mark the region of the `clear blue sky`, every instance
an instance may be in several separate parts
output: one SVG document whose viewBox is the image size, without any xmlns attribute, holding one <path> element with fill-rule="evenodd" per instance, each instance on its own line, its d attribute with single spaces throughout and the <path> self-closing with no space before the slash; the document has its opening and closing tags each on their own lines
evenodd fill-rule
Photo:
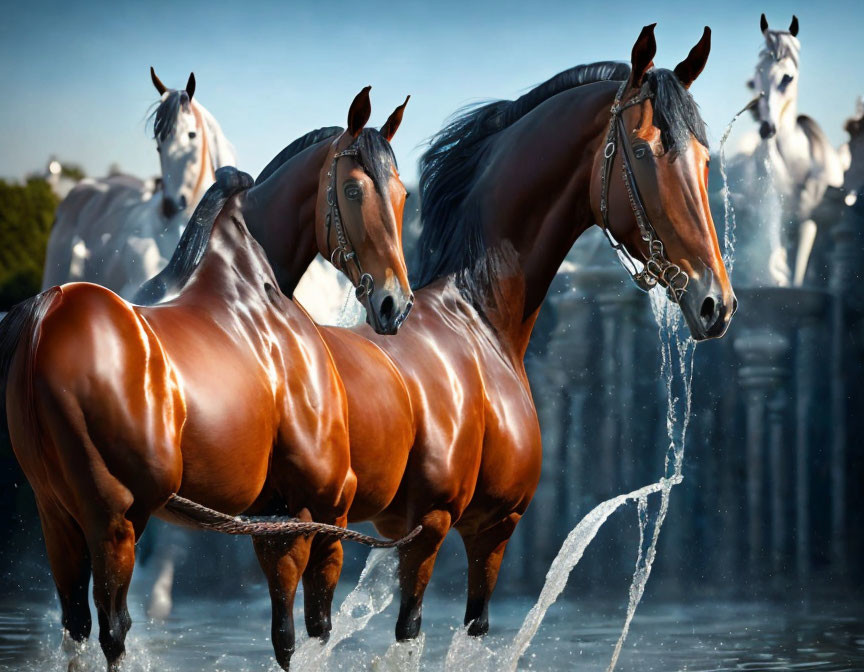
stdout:
<svg viewBox="0 0 864 672">
<path fill-rule="evenodd" d="M 787 28 L 793 12 L 799 16 L 802 62 L 800 111 L 815 117 L 835 144 L 845 139 L 841 124 L 851 114 L 856 96 L 864 93 L 864 0 L 809 1 L 634 2 L 630 0 L 485 2 L 314 2 L 257 0 L 253 2 L 59 2 L 6 0 L 0 22 L 0 176 L 15 178 L 44 167 L 49 155 L 81 163 L 89 175 L 103 174 L 112 163 L 141 176 L 158 173 L 157 155 L 145 127 L 146 110 L 157 99 L 147 71 L 151 63 L 167 86 L 181 87 L 193 69 L 198 81 L 196 96 L 212 112 L 237 148 L 240 168 L 255 173 L 291 139 L 317 126 L 344 123 L 349 103 L 361 86 L 372 84 L 373 124 L 380 125 L 408 92 L 413 95 L 394 145 L 405 181 L 414 181 L 422 143 L 460 106 L 483 99 L 515 96 L 567 67 L 602 59 L 626 60 L 642 25 L 657 21 L 658 66 L 673 67 L 699 38 L 704 24 L 713 28 L 713 48 L 706 70 L 692 89 L 716 142 L 729 118 L 749 99 L 744 83 L 751 75 L 761 43 L 759 13 L 765 10 L 772 26 Z M 746 118 L 738 125 L 753 127 Z"/>
</svg>

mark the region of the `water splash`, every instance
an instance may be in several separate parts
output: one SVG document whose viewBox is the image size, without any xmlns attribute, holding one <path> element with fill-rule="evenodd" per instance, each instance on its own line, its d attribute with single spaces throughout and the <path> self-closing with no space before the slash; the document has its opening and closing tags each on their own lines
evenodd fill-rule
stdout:
<svg viewBox="0 0 864 672">
<path fill-rule="evenodd" d="M 394 549 L 372 549 L 356 586 L 346 597 L 333 619 L 333 627 L 328 641 L 323 645 L 318 639 L 305 639 L 297 648 L 292 661 L 292 669 L 303 670 L 326 670 L 334 648 L 340 643 L 365 628 L 371 619 L 385 610 L 390 604 L 394 596 L 398 563 L 398 555 Z"/>
<path fill-rule="evenodd" d="M 590 511 L 568 535 L 548 571 L 539 598 L 528 614 L 511 644 L 498 651 L 491 650 L 478 638 L 468 637 L 466 629 L 461 628 L 454 634 L 446 657 L 445 670 L 456 672 L 488 672 L 515 671 L 521 658 L 528 649 L 548 610 L 556 601 L 565 587 L 571 573 L 602 526 L 612 514 L 629 501 L 637 501 L 640 536 L 639 552 L 630 588 L 627 616 L 606 672 L 614 670 L 637 607 L 643 595 L 655 559 L 660 531 L 667 512 L 672 488 L 683 481 L 682 471 L 685 439 L 690 417 L 693 362 L 695 343 L 690 337 L 677 306 L 669 301 L 660 287 L 650 293 L 652 309 L 657 322 L 661 351 L 661 378 L 664 382 L 667 399 L 666 428 L 669 442 L 664 459 L 664 473 L 659 481 L 603 502 Z M 646 534 L 648 523 L 648 495 L 661 493 L 660 505 L 650 536 Z M 646 538 L 650 538 L 649 547 L 643 552 Z"/>
<path fill-rule="evenodd" d="M 726 127 L 721 137 L 719 153 L 720 163 L 720 172 L 723 184 L 724 228 L 724 243 L 723 260 L 729 274 L 731 275 L 734 266 L 736 238 L 736 217 L 734 207 L 731 201 L 727 168 L 726 145 L 734 124 L 753 104 L 746 106 L 736 113 Z"/>
<path fill-rule="evenodd" d="M 425 633 L 421 633 L 416 639 L 393 643 L 382 657 L 373 660 L 372 667 L 373 672 L 419 672 L 423 652 L 425 644 Z"/>
<path fill-rule="evenodd" d="M 622 630 L 606 672 L 612 672 L 616 665 L 634 615 L 641 600 L 655 560 L 660 531 L 667 514 L 672 487 L 683 480 L 682 469 L 686 434 L 691 414 L 693 359 L 696 343 L 689 337 L 678 307 L 669 302 L 658 287 L 650 294 L 652 310 L 657 323 L 661 352 L 661 377 L 665 382 L 667 401 L 666 428 L 669 442 L 664 459 L 664 477 L 659 483 L 661 496 L 659 509 L 654 523 L 649 547 L 643 555 L 643 549 L 648 521 L 648 507 L 647 494 L 638 499 L 638 516 L 640 539 L 637 560 L 629 592 L 628 610 Z"/>
</svg>

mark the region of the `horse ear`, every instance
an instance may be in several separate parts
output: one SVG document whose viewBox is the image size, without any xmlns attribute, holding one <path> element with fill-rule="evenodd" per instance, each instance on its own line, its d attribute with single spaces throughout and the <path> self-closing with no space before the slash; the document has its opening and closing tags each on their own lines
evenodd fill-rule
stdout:
<svg viewBox="0 0 864 672">
<path fill-rule="evenodd" d="M 167 88 L 161 81 L 156 74 L 154 69 L 151 65 L 150 69 L 151 79 L 157 91 L 161 96 L 166 92 Z"/>
<path fill-rule="evenodd" d="M 760 29 L 763 34 L 768 30 L 768 24 L 767 19 L 764 13 L 761 14 L 760 23 Z"/>
<path fill-rule="evenodd" d="M 349 109 L 348 118 L 348 131 L 352 136 L 356 138 L 365 126 L 368 121 L 371 114 L 371 104 L 369 96 L 370 86 L 365 86 L 357 95 L 354 99 Z"/>
<path fill-rule="evenodd" d="M 683 86 L 688 89 L 705 67 L 710 50 L 711 44 L 711 32 L 710 28 L 706 26 L 701 39 L 690 51 L 686 59 L 684 60 L 675 67 L 674 72 Z"/>
<path fill-rule="evenodd" d="M 189 74 L 190 75 L 185 88 L 186 92 L 188 96 L 189 100 L 191 100 L 194 94 L 196 86 L 196 82 L 194 72 Z"/>
<path fill-rule="evenodd" d="M 789 28 L 789 31 L 792 36 L 797 37 L 799 30 L 799 23 L 797 17 L 794 14 Z"/>
<path fill-rule="evenodd" d="M 392 140 L 401 123 L 405 107 L 410 98 L 409 94 L 403 103 L 395 109 L 386 122 L 380 129 L 380 134 L 389 142 Z"/>
<path fill-rule="evenodd" d="M 636 88 L 640 87 L 645 73 L 653 67 L 653 59 L 656 53 L 656 42 L 654 34 L 654 30 L 656 23 L 644 26 L 631 52 L 631 87 Z"/>
</svg>

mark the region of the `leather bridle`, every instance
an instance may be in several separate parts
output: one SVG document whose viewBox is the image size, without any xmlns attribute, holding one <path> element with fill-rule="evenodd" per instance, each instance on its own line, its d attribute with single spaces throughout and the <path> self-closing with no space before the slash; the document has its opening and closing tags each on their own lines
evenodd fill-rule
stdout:
<svg viewBox="0 0 864 672">
<path fill-rule="evenodd" d="M 345 272 L 355 285 L 355 296 L 359 301 L 370 300 L 374 291 L 374 280 L 369 273 L 364 272 L 358 256 L 345 228 L 342 219 L 336 191 L 336 176 L 338 159 L 348 156 L 358 157 L 359 150 L 353 145 L 335 154 L 328 174 L 329 182 L 326 194 L 328 212 L 325 219 L 326 223 L 326 234 L 328 254 L 331 264 Z M 348 264 L 353 264 L 357 274 L 356 283 L 347 269 Z M 337 244 L 336 248 L 331 248 L 331 228 L 335 230 Z"/>
<path fill-rule="evenodd" d="M 622 99 L 628 82 L 621 83 L 610 111 L 611 117 L 603 157 L 600 207 L 603 230 L 612 247 L 618 252 L 619 259 L 638 287 L 644 291 L 649 291 L 659 283 L 665 285 L 670 296 L 677 304 L 681 302 L 690 278 L 679 266 L 671 262 L 666 255 L 663 243 L 650 221 L 641 198 L 634 170 L 634 159 L 641 160 L 651 153 L 647 147 L 641 147 L 634 151 L 624 124 L 622 112 L 655 96 L 645 84 L 637 95 L 622 104 Z M 629 253 L 623 244 L 617 242 L 610 233 L 608 195 L 612 167 L 620 145 L 622 177 L 628 196 L 629 203 L 639 228 L 642 240 L 646 242 L 648 250 L 647 259 L 639 270 L 636 259 Z M 642 171 L 643 180 L 656 179 L 653 172 L 649 176 Z"/>
</svg>

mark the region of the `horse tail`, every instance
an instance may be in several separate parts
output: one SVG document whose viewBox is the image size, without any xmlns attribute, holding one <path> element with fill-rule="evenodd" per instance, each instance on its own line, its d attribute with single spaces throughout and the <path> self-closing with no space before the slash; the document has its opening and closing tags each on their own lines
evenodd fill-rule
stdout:
<svg viewBox="0 0 864 672">
<path fill-rule="evenodd" d="M 62 294 L 62 288 L 55 286 L 14 306 L 0 323 L 0 417 L 2 421 L 0 425 L 5 426 L 6 418 L 6 391 L 8 375 L 14 356 L 20 345 L 25 344 L 22 354 L 24 358 L 25 406 L 30 420 L 33 420 L 33 391 L 34 369 L 33 356 L 37 348 L 41 333 L 41 323 L 54 303 Z"/>
<path fill-rule="evenodd" d="M 400 547 L 412 540 L 421 530 L 423 526 L 418 526 L 403 538 L 391 541 L 380 539 L 338 526 L 321 523 L 300 521 L 294 518 L 280 517 L 259 517 L 231 516 L 211 509 L 175 494 L 171 494 L 164 508 L 190 526 L 233 535 L 272 536 L 306 535 L 316 533 L 379 548 Z"/>
</svg>

